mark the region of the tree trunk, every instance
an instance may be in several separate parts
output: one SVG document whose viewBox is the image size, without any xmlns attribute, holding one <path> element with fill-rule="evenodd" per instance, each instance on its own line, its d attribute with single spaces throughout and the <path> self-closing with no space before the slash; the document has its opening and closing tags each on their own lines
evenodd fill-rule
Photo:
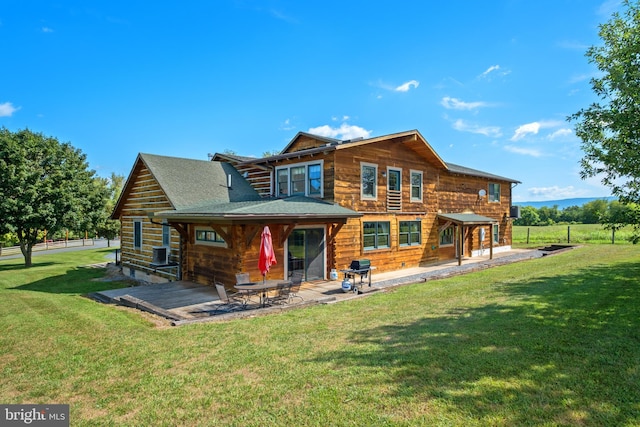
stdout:
<svg viewBox="0 0 640 427">
<path fill-rule="evenodd" d="M 32 251 L 33 245 L 27 242 L 21 241 L 20 244 L 20 248 L 22 253 L 24 257 L 25 265 L 27 268 L 32 266 Z"/>
</svg>

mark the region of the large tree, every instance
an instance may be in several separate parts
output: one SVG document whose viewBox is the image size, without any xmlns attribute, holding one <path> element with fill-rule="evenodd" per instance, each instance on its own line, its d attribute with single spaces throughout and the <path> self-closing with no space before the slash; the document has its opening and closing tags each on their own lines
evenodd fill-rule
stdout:
<svg viewBox="0 0 640 427">
<path fill-rule="evenodd" d="M 607 23 L 600 25 L 599 34 L 604 44 L 598 46 L 593 46 L 588 49 L 586 55 L 591 63 L 595 65 L 599 71 L 598 77 L 591 78 L 591 87 L 600 100 L 567 118 L 575 123 L 576 135 L 581 139 L 584 156 L 581 160 L 581 177 L 585 179 L 591 177 L 601 177 L 602 181 L 622 203 L 640 203 L 640 8 L 637 1 L 624 0 L 622 13 L 614 13 Z"/>
<path fill-rule="evenodd" d="M 15 232 L 27 267 L 32 265 L 32 249 L 45 230 L 50 234 L 67 227 L 72 229 L 83 226 L 93 210 L 99 207 L 101 199 L 96 193 L 94 181 L 94 171 L 89 170 L 85 155 L 68 143 L 61 143 L 55 138 L 25 129 L 13 133 L 3 127 L 0 131 L 0 208 L 0 233 Z"/>
</svg>

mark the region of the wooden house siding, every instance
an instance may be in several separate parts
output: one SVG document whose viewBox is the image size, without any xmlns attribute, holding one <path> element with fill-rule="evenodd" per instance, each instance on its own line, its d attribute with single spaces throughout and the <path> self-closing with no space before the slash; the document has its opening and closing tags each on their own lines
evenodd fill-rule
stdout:
<svg viewBox="0 0 640 427">
<path fill-rule="evenodd" d="M 130 266 L 148 272 L 152 272 L 166 278 L 175 279 L 175 271 L 158 271 L 150 265 L 153 259 L 153 247 L 162 247 L 163 226 L 151 223 L 147 216 L 147 212 L 159 211 L 173 208 L 166 196 L 153 176 L 142 162 L 138 162 L 131 176 L 132 182 L 129 188 L 127 197 L 122 207 L 120 219 L 121 223 L 121 244 L 122 262 L 124 266 Z M 178 233 L 170 226 L 170 247 L 169 262 L 179 262 L 179 252 L 180 238 Z M 138 248 L 134 247 L 134 224 L 138 220 L 142 225 L 142 246 Z"/>
<path fill-rule="evenodd" d="M 184 278 L 195 282 L 212 285 L 216 282 L 220 282 L 230 288 L 236 281 L 235 273 L 248 272 L 252 281 L 263 280 L 258 271 L 258 264 L 262 227 L 242 225 L 225 226 L 230 240 L 226 245 L 212 245 L 195 241 L 195 232 L 197 228 L 206 228 L 206 225 L 198 225 L 190 224 L 189 229 L 189 240 L 185 247 L 185 259 L 187 260 L 184 271 Z M 283 233 L 283 225 L 271 224 L 270 229 L 272 236 L 274 250 L 276 254 L 277 263 L 273 265 L 267 275 L 268 279 L 284 279 L 286 261 L 282 239 Z M 247 243 L 247 236 L 254 236 L 251 241 Z"/>
</svg>

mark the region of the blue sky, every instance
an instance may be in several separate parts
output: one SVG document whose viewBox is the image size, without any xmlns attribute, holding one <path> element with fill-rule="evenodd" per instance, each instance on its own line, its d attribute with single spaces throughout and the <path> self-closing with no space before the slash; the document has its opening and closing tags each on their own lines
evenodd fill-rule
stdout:
<svg viewBox="0 0 640 427">
<path fill-rule="evenodd" d="M 597 28 L 621 7 L 619 1 L 563 0 L 517 1 L 333 1 L 227 0 L 213 1 L 55 1 L 5 0 L 0 10 L 0 125 L 14 131 L 27 128 L 72 144 L 86 153 L 90 166 L 105 178 L 113 172 L 127 176 L 138 152 L 206 159 L 208 153 L 232 150 L 238 154 L 260 156 L 266 151 L 281 151 L 299 130 L 336 138 L 371 137 L 417 129 L 445 161 L 521 180 L 513 193 L 515 202 L 608 196 L 610 192 L 595 179 L 583 181 L 579 178 L 580 143 L 566 117 L 596 101 L 588 80 L 597 72 L 584 55 L 588 46 L 601 44 Z"/>
</svg>

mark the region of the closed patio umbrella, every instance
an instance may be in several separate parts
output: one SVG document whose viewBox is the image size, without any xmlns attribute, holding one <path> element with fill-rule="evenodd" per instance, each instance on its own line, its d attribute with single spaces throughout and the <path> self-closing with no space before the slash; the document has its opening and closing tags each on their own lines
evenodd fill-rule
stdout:
<svg viewBox="0 0 640 427">
<path fill-rule="evenodd" d="M 265 226 L 261 235 L 261 239 L 259 259 L 258 266 L 260 271 L 263 276 L 263 282 L 266 278 L 266 275 L 269 271 L 272 264 L 276 264 L 277 262 L 273 248 L 272 238 L 270 230 L 268 226 Z"/>
</svg>

